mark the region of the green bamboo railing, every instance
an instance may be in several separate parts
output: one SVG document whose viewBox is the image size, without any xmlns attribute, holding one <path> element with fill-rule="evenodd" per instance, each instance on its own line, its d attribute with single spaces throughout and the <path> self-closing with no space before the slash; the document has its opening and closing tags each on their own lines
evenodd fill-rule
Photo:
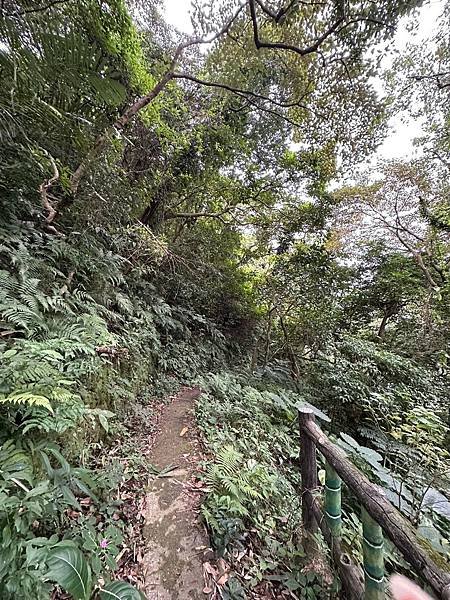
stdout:
<svg viewBox="0 0 450 600">
<path fill-rule="evenodd" d="M 385 596 L 384 589 L 384 564 L 383 541 L 383 534 L 382 529 L 378 523 L 373 519 L 363 506 L 362 511 L 363 537 L 363 559 L 365 582 L 365 600 L 383 600 Z"/>
<path fill-rule="evenodd" d="M 329 529 L 334 537 L 340 537 L 341 535 L 342 524 L 341 511 L 341 492 L 342 482 L 336 471 L 326 462 L 326 467 L 324 511 Z"/>
<path fill-rule="evenodd" d="M 430 587 L 440 600 L 450 600 L 450 574 L 439 567 L 426 552 L 417 535 L 411 526 L 391 503 L 387 500 L 381 488 L 371 483 L 347 458 L 341 449 L 334 445 L 317 425 L 310 409 L 299 410 L 299 418 L 301 447 L 300 466 L 302 478 L 302 508 L 304 533 L 307 540 L 320 528 L 331 550 L 333 560 L 337 566 L 346 596 L 352 600 L 385 600 L 385 586 L 383 533 L 389 538 L 417 573 Z M 341 493 L 342 481 L 346 484 L 362 504 L 363 541 L 363 570 L 352 562 L 349 556 L 343 550 L 341 542 L 342 519 L 341 510 Z M 317 477 L 316 449 L 326 458 L 326 470 L 323 505 L 318 500 L 319 487 Z"/>
</svg>

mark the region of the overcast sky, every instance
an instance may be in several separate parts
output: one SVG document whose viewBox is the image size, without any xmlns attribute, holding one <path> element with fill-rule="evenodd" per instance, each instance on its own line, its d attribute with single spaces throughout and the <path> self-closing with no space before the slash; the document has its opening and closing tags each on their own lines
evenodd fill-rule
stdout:
<svg viewBox="0 0 450 600">
<path fill-rule="evenodd" d="M 421 134 L 421 124 L 410 119 L 407 123 L 403 122 L 401 116 L 390 120 L 391 132 L 378 151 L 379 156 L 386 158 L 412 157 L 415 151 L 412 142 L 414 138 Z M 419 26 L 415 37 L 407 31 L 406 20 L 402 20 L 394 40 L 395 47 L 400 50 L 404 48 L 409 41 L 418 41 L 427 39 L 432 34 L 437 23 L 443 6 L 444 0 L 432 0 L 420 9 L 418 20 Z M 180 31 L 186 33 L 192 32 L 189 11 L 191 4 L 191 0 L 165 0 L 165 14 L 167 21 Z M 376 81 L 375 85 L 379 91 L 383 91 L 381 81 Z M 387 58 L 383 67 L 389 67 L 389 58 Z"/>
</svg>

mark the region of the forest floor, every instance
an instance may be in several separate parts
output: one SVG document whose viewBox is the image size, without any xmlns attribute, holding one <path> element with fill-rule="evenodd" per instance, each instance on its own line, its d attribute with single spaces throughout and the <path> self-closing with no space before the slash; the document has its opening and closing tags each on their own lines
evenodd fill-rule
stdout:
<svg viewBox="0 0 450 600">
<path fill-rule="evenodd" d="M 199 514 L 203 485 L 196 477 L 202 456 L 193 413 L 193 404 L 201 391 L 193 388 L 183 388 L 163 411 L 159 423 L 159 430 L 148 458 L 159 473 L 150 483 L 145 499 L 144 516 L 144 534 L 146 549 L 142 562 L 144 581 L 144 592 L 148 600 L 165 600 L 206 599 L 211 591 L 207 584 L 209 559 L 212 555 L 207 534 L 199 519 Z"/>
</svg>

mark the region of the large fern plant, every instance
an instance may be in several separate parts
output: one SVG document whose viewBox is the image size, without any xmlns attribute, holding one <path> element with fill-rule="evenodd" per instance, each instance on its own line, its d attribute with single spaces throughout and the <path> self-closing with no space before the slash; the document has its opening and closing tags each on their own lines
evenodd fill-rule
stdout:
<svg viewBox="0 0 450 600">
<path fill-rule="evenodd" d="M 42 427 L 48 431 L 54 421 L 53 429 L 60 432 L 70 425 L 74 425 L 83 414 L 84 406 L 80 396 L 79 380 L 89 375 L 100 363 L 95 350 L 97 345 L 109 343 L 113 340 L 108 332 L 106 324 L 100 317 L 87 314 L 77 316 L 64 298 L 56 293 L 46 295 L 41 288 L 38 279 L 16 276 L 0 270 L 0 333 L 2 337 L 0 348 L 2 359 L 0 369 L 0 403 L 13 410 L 21 406 L 28 409 L 22 412 L 23 419 L 32 418 L 34 427 L 39 427 L 39 417 L 43 417 Z M 47 410 L 33 412 L 36 406 Z M 46 415 L 46 411 L 54 414 L 51 419 Z"/>
</svg>

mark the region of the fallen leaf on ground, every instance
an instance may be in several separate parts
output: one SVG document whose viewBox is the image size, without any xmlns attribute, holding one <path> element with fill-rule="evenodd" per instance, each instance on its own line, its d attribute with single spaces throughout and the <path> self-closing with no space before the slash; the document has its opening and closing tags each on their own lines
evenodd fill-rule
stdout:
<svg viewBox="0 0 450 600">
<path fill-rule="evenodd" d="M 219 558 L 217 562 L 217 566 L 219 570 L 220 575 L 229 571 L 229 566 L 223 558 Z"/>
<path fill-rule="evenodd" d="M 213 576 L 214 578 L 217 574 L 217 572 L 215 568 L 208 562 L 204 562 L 203 564 L 203 568 L 204 572 L 209 574 Z"/>
<path fill-rule="evenodd" d="M 224 573 L 216 582 L 218 586 L 223 587 L 228 580 L 229 579 L 229 575 L 228 573 Z"/>
</svg>

